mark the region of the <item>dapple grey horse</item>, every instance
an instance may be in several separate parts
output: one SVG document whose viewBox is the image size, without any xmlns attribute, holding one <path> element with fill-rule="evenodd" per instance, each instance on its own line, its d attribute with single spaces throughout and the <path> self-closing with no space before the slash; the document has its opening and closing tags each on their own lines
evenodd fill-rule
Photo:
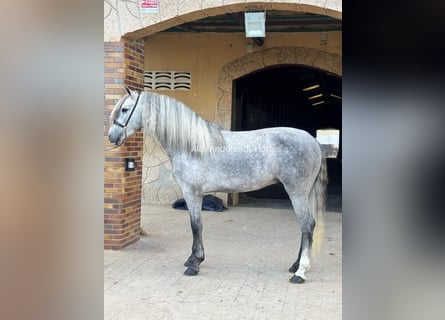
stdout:
<svg viewBox="0 0 445 320">
<path fill-rule="evenodd" d="M 318 248 L 323 238 L 323 218 L 325 206 L 325 192 L 327 181 L 326 162 L 318 142 L 307 132 L 293 128 L 279 127 L 250 131 L 236 132 L 228 131 L 203 119 L 181 102 L 168 96 L 150 92 L 136 92 L 127 88 L 127 94 L 117 103 L 110 116 L 109 141 L 117 146 L 122 145 L 129 136 L 141 129 L 158 140 L 171 160 L 173 177 L 182 191 L 189 210 L 193 238 L 192 253 L 185 263 L 187 275 L 196 275 L 205 256 L 202 238 L 201 205 L 204 193 L 214 192 L 246 192 L 256 190 L 278 182 L 282 183 L 290 199 L 301 228 L 301 242 L 297 260 L 288 270 L 294 274 L 290 280 L 294 283 L 302 283 L 306 280 L 305 272 L 310 267 L 311 252 Z"/>
</svg>

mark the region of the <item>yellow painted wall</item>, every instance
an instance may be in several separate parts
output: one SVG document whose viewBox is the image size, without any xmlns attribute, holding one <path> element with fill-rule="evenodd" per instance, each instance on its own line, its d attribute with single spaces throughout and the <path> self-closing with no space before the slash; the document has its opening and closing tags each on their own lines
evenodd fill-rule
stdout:
<svg viewBox="0 0 445 320">
<path fill-rule="evenodd" d="M 145 71 L 178 71 L 191 72 L 191 91 L 159 91 L 157 92 L 172 96 L 183 102 L 196 111 L 199 115 L 208 120 L 213 121 L 215 117 L 216 93 L 216 86 L 219 73 L 222 67 L 228 63 L 250 53 L 246 50 L 246 45 L 252 41 L 245 37 L 244 33 L 227 34 L 217 33 L 202 33 L 198 34 L 184 33 L 160 33 L 147 37 L 145 41 Z M 320 45 L 320 33 L 316 32 L 306 33 L 270 33 L 266 35 L 264 45 L 260 47 L 255 47 L 254 52 L 275 47 L 290 46 L 313 48 L 341 55 L 342 43 L 341 32 L 328 32 L 328 45 Z"/>
</svg>

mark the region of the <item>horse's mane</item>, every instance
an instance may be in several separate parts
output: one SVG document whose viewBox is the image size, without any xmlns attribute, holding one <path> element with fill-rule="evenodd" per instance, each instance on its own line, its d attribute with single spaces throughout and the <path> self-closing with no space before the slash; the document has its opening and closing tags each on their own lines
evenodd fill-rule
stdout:
<svg viewBox="0 0 445 320">
<path fill-rule="evenodd" d="M 225 142 L 221 132 L 222 128 L 215 124 L 205 120 L 200 117 L 183 103 L 171 97 L 151 92 L 142 92 L 140 98 L 143 108 L 143 128 L 145 132 L 159 139 L 162 145 L 169 149 L 184 152 L 195 152 L 199 153 L 212 150 L 216 147 L 221 147 L 225 146 Z"/>
</svg>

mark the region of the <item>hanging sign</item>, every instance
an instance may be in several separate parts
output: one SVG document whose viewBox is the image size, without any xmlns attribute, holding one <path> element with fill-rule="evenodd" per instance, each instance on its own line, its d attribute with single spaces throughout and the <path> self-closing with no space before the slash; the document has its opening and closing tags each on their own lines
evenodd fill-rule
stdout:
<svg viewBox="0 0 445 320">
<path fill-rule="evenodd" d="M 141 13 L 158 13 L 159 11 L 159 0 L 141 0 L 141 2 L 140 9 Z"/>
</svg>

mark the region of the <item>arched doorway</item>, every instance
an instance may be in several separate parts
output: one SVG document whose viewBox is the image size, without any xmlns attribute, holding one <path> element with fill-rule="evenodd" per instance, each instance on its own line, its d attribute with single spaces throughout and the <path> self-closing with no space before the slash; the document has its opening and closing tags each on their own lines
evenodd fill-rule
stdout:
<svg viewBox="0 0 445 320">
<path fill-rule="evenodd" d="M 339 147 L 339 143 L 331 142 L 335 139 L 334 130 L 319 131 L 319 129 L 334 128 L 341 131 L 341 78 L 328 72 L 300 65 L 279 65 L 255 71 L 233 81 L 233 101 L 231 129 L 240 131 L 282 126 L 298 128 L 307 131 L 319 140 L 324 150 L 329 153 L 328 161 L 329 189 L 332 193 L 333 188 L 341 186 L 341 173 L 340 159 L 337 152 L 329 152 L 329 150 Z M 281 184 L 276 184 L 257 191 L 247 193 L 250 197 L 259 198 L 289 198 Z M 322 132 L 324 136 L 317 136 L 317 131 Z"/>
<path fill-rule="evenodd" d="M 231 128 L 232 116 L 232 101 L 233 81 L 244 76 L 256 71 L 271 67 L 283 65 L 301 65 L 324 71 L 341 77 L 342 71 L 342 63 L 341 56 L 336 54 L 310 48 L 296 47 L 277 47 L 260 51 L 246 55 L 225 65 L 221 70 L 218 77 L 217 86 L 217 99 L 215 117 L 215 122 L 228 130 Z"/>
</svg>

